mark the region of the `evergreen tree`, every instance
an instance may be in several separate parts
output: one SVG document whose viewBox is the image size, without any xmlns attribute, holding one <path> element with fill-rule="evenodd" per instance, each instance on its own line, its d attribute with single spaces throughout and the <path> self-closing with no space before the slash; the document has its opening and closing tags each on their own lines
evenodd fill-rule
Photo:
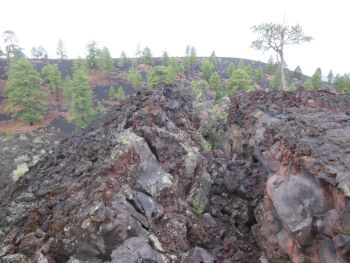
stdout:
<svg viewBox="0 0 350 263">
<path fill-rule="evenodd" d="M 270 56 L 268 61 L 267 70 L 267 74 L 272 75 L 276 72 L 275 71 L 276 65 L 272 56 Z"/>
<path fill-rule="evenodd" d="M 210 58 L 209 56 L 209 60 L 215 67 L 216 68 L 217 66 L 219 61 L 217 57 L 216 56 L 215 51 L 212 51 Z"/>
<path fill-rule="evenodd" d="M 207 60 L 204 60 L 201 66 L 201 70 L 203 78 L 208 81 L 213 73 L 214 73 L 216 68 L 214 64 L 209 59 L 205 59 Z"/>
<path fill-rule="evenodd" d="M 169 59 L 170 61 L 167 51 L 164 51 L 162 55 L 162 62 L 163 66 L 168 66 L 169 64 Z"/>
<path fill-rule="evenodd" d="M 330 70 L 328 76 L 327 75 L 328 83 L 328 84 L 332 84 L 334 80 L 334 77 L 333 72 L 334 71 Z"/>
<path fill-rule="evenodd" d="M 294 83 L 293 83 L 289 86 L 289 90 L 292 91 L 296 90 L 297 88 L 296 84 Z"/>
<path fill-rule="evenodd" d="M 239 64 L 238 62 L 237 68 L 244 69 L 246 69 L 246 65 L 243 59 L 240 59 Z"/>
<path fill-rule="evenodd" d="M 125 93 L 122 87 L 120 85 L 119 88 L 117 90 L 117 99 L 119 100 L 123 100 L 125 97 Z"/>
<path fill-rule="evenodd" d="M 60 95 L 63 85 L 61 74 L 56 64 L 50 64 L 42 68 L 41 72 L 43 79 L 44 84 L 46 84 L 49 88 L 50 92 L 55 95 L 58 105 L 62 104 L 61 103 Z M 58 109 L 60 109 L 59 106 Z"/>
<path fill-rule="evenodd" d="M 135 69 L 136 69 L 138 64 L 136 59 L 132 59 L 131 64 L 132 68 Z"/>
<path fill-rule="evenodd" d="M 41 46 L 37 47 L 39 48 L 33 47 L 31 50 L 31 55 L 33 59 L 47 59 L 48 57 L 46 50 Z"/>
<path fill-rule="evenodd" d="M 9 30 L 5 30 L 3 34 L 3 39 L 5 44 L 5 48 L 7 59 L 11 58 L 12 57 L 20 58 L 21 57 L 25 57 L 21 47 L 20 47 L 18 43 L 19 43 L 18 39 L 16 35 L 13 31 Z"/>
<path fill-rule="evenodd" d="M 98 60 L 101 52 L 96 42 L 92 40 L 87 45 L 87 54 L 86 59 L 88 68 L 91 70 L 96 69 L 94 70 L 98 69 Z"/>
<path fill-rule="evenodd" d="M 57 51 L 56 53 L 60 59 L 66 59 L 67 57 L 67 55 L 64 43 L 63 42 L 61 38 L 58 42 Z"/>
<path fill-rule="evenodd" d="M 314 89 L 312 80 L 311 79 L 307 79 L 304 83 L 304 87 L 309 90 L 310 90 Z"/>
<path fill-rule="evenodd" d="M 302 75 L 302 71 L 299 65 L 295 68 L 295 69 L 293 73 L 293 77 L 299 80 L 301 79 Z"/>
<path fill-rule="evenodd" d="M 98 102 L 97 106 L 95 110 L 95 117 L 98 117 L 104 115 L 106 112 L 106 110 L 102 103 Z"/>
<path fill-rule="evenodd" d="M 45 93 L 40 87 L 41 81 L 39 73 L 34 68 L 32 64 L 25 58 L 19 58 L 17 59 L 12 59 L 10 62 L 8 74 L 8 79 L 5 88 L 5 94 L 8 103 L 7 106 L 9 110 L 13 111 L 15 117 L 32 125 L 36 122 L 42 120 L 47 108 L 47 105 L 45 101 Z"/>
<path fill-rule="evenodd" d="M 55 64 L 50 64 L 42 68 L 41 72 L 43 79 L 44 84 L 46 84 L 49 88 L 50 92 L 53 93 L 61 89 L 63 84 L 62 85 L 62 80 L 61 73 L 58 68 L 59 67 Z"/>
<path fill-rule="evenodd" d="M 322 82 L 322 72 L 320 68 L 317 68 L 317 69 L 311 78 L 312 84 L 314 89 L 318 89 L 321 88 Z"/>
<path fill-rule="evenodd" d="M 243 91 L 248 92 L 254 90 L 253 81 L 253 80 L 248 72 L 243 68 L 238 68 L 233 71 L 233 72 L 227 83 L 227 94 L 228 96 L 232 96 L 234 94 L 239 91 Z"/>
<path fill-rule="evenodd" d="M 146 46 L 143 50 L 141 56 L 141 61 L 142 63 L 147 65 L 152 66 L 155 64 L 154 61 L 153 56 L 152 58 L 152 53 L 149 47 Z"/>
<path fill-rule="evenodd" d="M 133 87 L 134 88 L 139 89 L 141 87 L 142 83 L 142 76 L 140 72 L 135 68 L 133 68 L 128 71 L 127 76 L 128 79 L 131 83 Z"/>
<path fill-rule="evenodd" d="M 191 87 L 196 96 L 198 96 L 209 89 L 209 85 L 207 81 L 205 80 L 201 80 L 197 81 L 193 80 L 191 84 Z"/>
<path fill-rule="evenodd" d="M 278 58 L 280 68 L 281 86 L 282 90 L 287 90 L 287 82 L 285 72 L 286 66 L 284 50 L 287 45 L 296 44 L 300 44 L 304 42 L 309 42 L 313 38 L 305 35 L 300 25 L 291 26 L 284 24 L 267 23 L 263 23 L 252 27 L 252 31 L 258 35 L 256 40 L 252 42 L 252 47 L 258 50 L 265 51 L 271 50 L 275 51 Z"/>
<path fill-rule="evenodd" d="M 127 60 L 127 57 L 125 52 L 123 51 L 122 51 L 118 64 L 119 67 L 121 68 L 125 68 Z"/>
<path fill-rule="evenodd" d="M 263 69 L 261 65 L 259 65 L 256 71 L 256 74 L 255 75 L 256 79 L 258 82 L 262 80 L 263 78 Z"/>
<path fill-rule="evenodd" d="M 251 65 L 249 64 L 247 64 L 245 68 L 246 71 L 250 78 L 253 79 L 253 70 Z"/>
<path fill-rule="evenodd" d="M 113 86 L 111 86 L 109 90 L 108 96 L 110 100 L 114 100 L 116 97 L 116 92 Z"/>
<path fill-rule="evenodd" d="M 114 62 L 107 47 L 103 47 L 102 51 L 101 51 L 97 61 L 98 63 L 98 67 L 106 76 L 111 77 L 115 71 L 114 64 Z"/>
<path fill-rule="evenodd" d="M 63 81 L 62 89 L 63 93 L 63 99 L 66 106 L 69 110 L 69 106 L 71 105 L 72 95 L 71 97 L 72 87 L 72 79 L 68 76 L 66 76 L 66 77 Z"/>
<path fill-rule="evenodd" d="M 345 74 L 342 76 L 341 76 L 338 74 L 337 74 L 334 80 L 334 84 L 337 90 L 342 91 L 340 92 L 344 92 L 349 95 L 350 95 L 350 76 L 349 74 Z"/>
<path fill-rule="evenodd" d="M 174 84 L 175 80 L 175 73 L 172 67 L 170 66 L 167 67 L 163 66 L 155 66 L 150 70 L 148 78 L 148 85 L 150 89 L 154 89 L 153 88 L 162 84 L 166 85 L 170 85 Z"/>
<path fill-rule="evenodd" d="M 178 60 L 176 58 L 172 57 L 170 58 L 169 59 L 169 63 L 168 63 L 169 65 L 168 66 L 172 68 L 176 76 L 177 73 L 180 73 L 179 64 Z"/>
<path fill-rule="evenodd" d="M 79 127 L 83 127 L 87 126 L 90 121 L 95 117 L 96 113 L 93 107 L 92 94 L 92 90 L 89 81 L 89 72 L 86 64 L 84 60 L 79 59 L 75 61 L 73 69 L 73 76 L 70 94 L 71 94 L 71 103 L 70 101 L 69 109 L 71 120 L 74 123 Z"/>
<path fill-rule="evenodd" d="M 209 84 L 211 89 L 214 89 L 216 92 L 216 96 L 215 101 L 217 102 L 221 101 L 223 96 L 223 92 L 221 80 L 220 75 L 219 76 L 218 72 L 214 72 L 211 76 L 209 80 Z"/>
<path fill-rule="evenodd" d="M 279 90 L 281 86 L 281 80 L 280 71 L 278 67 L 275 67 L 275 71 L 273 75 L 272 82 L 271 80 L 270 84 L 273 89 Z"/>
<path fill-rule="evenodd" d="M 197 63 L 197 55 L 195 47 L 193 46 L 188 45 L 186 48 L 186 52 L 184 60 L 183 59 L 184 65 L 184 70 L 187 70 L 193 66 Z"/>
<path fill-rule="evenodd" d="M 231 61 L 227 67 L 227 73 L 229 77 L 231 76 L 235 68 L 233 63 Z"/>
</svg>

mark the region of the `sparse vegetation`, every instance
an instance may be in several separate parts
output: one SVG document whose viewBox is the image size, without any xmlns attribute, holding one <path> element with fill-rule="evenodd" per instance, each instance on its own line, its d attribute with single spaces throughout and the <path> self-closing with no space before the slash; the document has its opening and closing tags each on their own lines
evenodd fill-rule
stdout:
<svg viewBox="0 0 350 263">
<path fill-rule="evenodd" d="M 193 206 L 193 211 L 198 215 L 202 215 L 204 213 L 204 209 L 201 205 L 200 201 L 197 198 L 195 201 L 194 199 Z"/>
</svg>

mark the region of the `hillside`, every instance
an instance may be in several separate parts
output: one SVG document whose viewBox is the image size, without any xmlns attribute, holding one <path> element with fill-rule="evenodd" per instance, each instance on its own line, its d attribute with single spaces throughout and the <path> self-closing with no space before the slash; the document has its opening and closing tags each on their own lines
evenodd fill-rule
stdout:
<svg viewBox="0 0 350 263">
<path fill-rule="evenodd" d="M 219 119 L 210 127 L 223 131 L 221 144 L 209 151 L 198 130 L 211 116 L 202 115 L 203 99 L 194 97 L 190 89 L 173 86 L 137 92 L 116 106 L 105 116 L 63 140 L 14 185 L 7 189 L 0 202 L 0 259 L 5 262 L 219 262 L 350 262 L 348 245 L 349 187 L 350 97 L 325 91 L 264 92 L 238 93 L 226 105 L 228 116 L 223 122 Z M 215 142 L 208 136 L 206 142 Z"/>
</svg>

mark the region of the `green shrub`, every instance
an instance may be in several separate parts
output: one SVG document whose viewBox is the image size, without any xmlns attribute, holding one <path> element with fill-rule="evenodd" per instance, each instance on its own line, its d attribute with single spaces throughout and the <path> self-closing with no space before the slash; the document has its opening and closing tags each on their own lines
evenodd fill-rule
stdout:
<svg viewBox="0 0 350 263">
<path fill-rule="evenodd" d="M 163 66 L 156 66 L 152 68 L 151 67 L 148 78 L 148 87 L 151 89 L 162 84 L 166 85 L 170 85 L 174 84 L 175 80 L 175 74 L 174 69 L 170 66 L 167 67 Z"/>
</svg>

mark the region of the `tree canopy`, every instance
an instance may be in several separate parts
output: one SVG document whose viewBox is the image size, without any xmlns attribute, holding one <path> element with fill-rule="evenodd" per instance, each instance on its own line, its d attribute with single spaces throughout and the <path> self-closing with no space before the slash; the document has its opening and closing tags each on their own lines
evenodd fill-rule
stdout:
<svg viewBox="0 0 350 263">
<path fill-rule="evenodd" d="M 45 101 L 45 92 L 40 88 L 41 80 L 40 76 L 28 59 L 24 58 L 20 58 L 16 59 L 11 59 L 8 74 L 8 80 L 5 87 L 5 95 L 7 99 L 7 108 L 12 111 L 14 116 L 15 117 L 30 124 L 31 125 L 38 121 L 42 120 L 47 108 L 47 105 Z"/>
<path fill-rule="evenodd" d="M 278 60 L 280 66 L 281 80 L 281 86 L 283 90 L 287 90 L 287 84 L 285 74 L 285 65 L 284 50 L 285 46 L 290 45 L 300 44 L 312 40 L 312 37 L 305 35 L 301 26 L 299 25 L 291 26 L 283 24 L 268 23 L 264 23 L 259 25 L 256 25 L 251 28 L 253 32 L 257 34 L 257 39 L 252 42 L 251 46 L 256 49 L 263 51 L 267 51 L 271 49 L 276 52 Z"/>
</svg>

